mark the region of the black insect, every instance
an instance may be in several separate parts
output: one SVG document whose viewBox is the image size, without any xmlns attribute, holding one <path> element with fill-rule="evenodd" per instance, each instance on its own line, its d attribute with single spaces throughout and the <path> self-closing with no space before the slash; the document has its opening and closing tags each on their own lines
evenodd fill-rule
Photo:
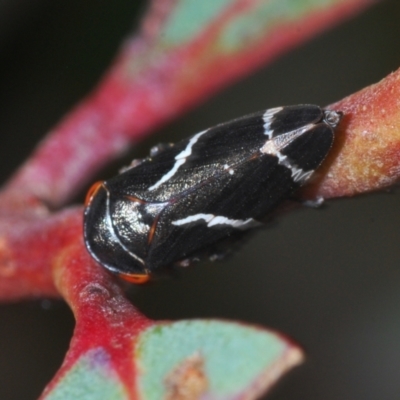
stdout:
<svg viewBox="0 0 400 400">
<path fill-rule="evenodd" d="M 132 282 L 144 282 L 155 271 L 176 263 L 183 265 L 203 254 L 217 255 L 226 242 L 241 236 L 244 231 L 261 225 L 260 220 L 307 181 L 329 152 L 334 139 L 334 131 L 341 119 L 343 113 L 324 109 L 314 105 L 284 106 L 256 113 L 210 128 L 174 145 L 156 148 L 148 158 L 139 162 L 112 179 L 96 183 L 88 193 L 84 218 L 84 235 L 87 248 L 92 257 L 106 268 Z"/>
</svg>

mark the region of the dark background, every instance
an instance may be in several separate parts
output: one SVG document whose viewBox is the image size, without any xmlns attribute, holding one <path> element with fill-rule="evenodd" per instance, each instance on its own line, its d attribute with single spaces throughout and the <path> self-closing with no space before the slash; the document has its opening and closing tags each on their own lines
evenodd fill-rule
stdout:
<svg viewBox="0 0 400 400">
<path fill-rule="evenodd" d="M 284 332 L 302 345 L 308 353 L 307 362 L 284 378 L 267 399 L 321 399 L 386 400 L 400 398 L 400 274 L 398 236 L 400 197 L 394 191 L 329 202 L 322 210 L 304 209 L 286 216 L 276 224 L 258 234 L 233 257 L 219 264 L 200 264 L 185 271 L 179 280 L 164 280 L 156 284 L 132 289 L 131 300 L 148 316 L 156 319 L 225 318 L 260 324 Z M 119 0 L 111 2 L 94 1 L 2 0 L 0 4 L 0 181 L 4 181 L 29 154 L 40 138 L 94 85 L 108 65 L 122 39 L 137 23 L 138 13 L 144 10 L 145 1 Z M 386 0 L 279 59 L 268 67 L 226 90 L 197 109 L 161 130 L 152 138 L 138 147 L 131 157 L 143 157 L 154 143 L 192 134 L 216 123 L 260 109 L 285 104 L 307 103 L 328 104 L 379 80 L 400 66 L 400 1 Z M 35 399 L 60 365 L 73 330 L 73 318 L 68 308 L 61 302 L 45 300 L 0 306 L 0 400 Z"/>
</svg>

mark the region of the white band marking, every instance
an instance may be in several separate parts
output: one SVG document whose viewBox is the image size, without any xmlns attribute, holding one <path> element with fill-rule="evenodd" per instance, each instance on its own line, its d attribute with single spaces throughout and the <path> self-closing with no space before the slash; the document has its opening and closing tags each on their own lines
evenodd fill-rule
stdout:
<svg viewBox="0 0 400 400">
<path fill-rule="evenodd" d="M 270 130 L 272 120 L 275 114 L 282 110 L 284 108 L 282 107 L 275 107 L 277 108 L 267 109 L 263 115 L 264 126 L 264 134 L 268 136 L 270 140 L 272 138 L 273 131 Z"/>
<path fill-rule="evenodd" d="M 231 227 L 243 230 L 262 225 L 263 224 L 251 218 L 245 219 L 247 220 L 232 219 L 222 216 L 216 216 L 212 214 L 206 214 L 201 213 L 192 215 L 182 219 L 174 221 L 172 221 L 172 224 L 178 226 L 184 225 L 192 223 L 196 221 L 203 220 L 206 222 L 208 227 L 212 227 L 218 225 L 230 225 Z"/>
<path fill-rule="evenodd" d="M 261 153 L 275 155 L 278 159 L 278 163 L 290 169 L 292 178 L 295 182 L 300 181 L 305 181 L 313 174 L 314 170 L 306 171 L 294 165 L 288 157 L 281 154 L 280 150 L 284 148 L 288 145 L 306 132 L 310 130 L 314 125 L 310 124 L 296 130 L 282 134 L 278 136 L 272 138 L 266 141 L 262 148 L 260 149 Z"/>
<path fill-rule="evenodd" d="M 155 184 L 148 188 L 148 190 L 154 190 L 158 188 L 161 184 L 169 180 L 178 171 L 179 167 L 185 163 L 187 158 L 191 155 L 193 145 L 198 141 L 199 137 L 209 130 L 207 129 L 193 136 L 189 141 L 185 149 L 175 156 L 176 161 L 174 165 L 170 171 L 161 177 L 161 179 L 155 183 Z"/>
</svg>

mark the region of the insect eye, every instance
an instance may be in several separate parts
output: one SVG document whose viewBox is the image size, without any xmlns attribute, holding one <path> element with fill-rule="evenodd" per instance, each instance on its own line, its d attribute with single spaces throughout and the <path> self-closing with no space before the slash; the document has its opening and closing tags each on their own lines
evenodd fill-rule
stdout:
<svg viewBox="0 0 400 400">
<path fill-rule="evenodd" d="M 91 200 L 96 194 L 103 184 L 103 182 L 99 181 L 97 181 L 91 186 L 86 195 L 84 204 L 86 205 L 84 206 L 88 206 Z"/>
</svg>

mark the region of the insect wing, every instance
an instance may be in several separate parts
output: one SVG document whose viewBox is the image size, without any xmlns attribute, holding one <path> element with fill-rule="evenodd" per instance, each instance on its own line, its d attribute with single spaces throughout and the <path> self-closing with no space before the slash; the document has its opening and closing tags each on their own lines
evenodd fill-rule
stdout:
<svg viewBox="0 0 400 400">
<path fill-rule="evenodd" d="M 298 116 L 297 125 L 289 118 L 289 126 L 295 130 L 304 128 L 292 142 L 282 148 L 279 154 L 262 153 L 260 150 L 268 139 L 260 119 L 265 114 L 257 114 L 211 129 L 195 147 L 195 151 L 206 156 L 199 159 L 195 157 L 187 160 L 181 171 L 180 179 L 191 180 L 191 191 L 175 197 L 173 202 L 165 208 L 160 216 L 155 234 L 149 249 L 148 263 L 155 268 L 159 262 L 166 263 L 189 256 L 199 250 L 204 249 L 228 236 L 239 235 L 246 230 L 260 225 L 257 220 L 263 217 L 285 199 L 308 178 L 325 157 L 333 142 L 333 129 L 325 123 L 311 124 L 322 119 L 321 109 L 313 106 L 308 108 L 293 107 L 292 112 Z M 208 178 L 204 180 L 194 179 L 191 173 L 201 167 L 203 172 L 206 165 L 212 171 L 205 174 Z M 273 121 L 269 129 L 273 136 L 285 135 L 284 131 L 275 131 Z M 243 143 L 247 144 L 246 151 L 239 151 Z M 232 150 L 227 157 L 227 149 Z"/>
<path fill-rule="evenodd" d="M 189 256 L 195 252 L 204 249 L 227 237 L 234 235 L 239 237 L 244 231 L 261 225 L 257 220 L 263 216 L 283 198 L 293 191 L 296 186 L 292 182 L 290 173 L 286 167 L 278 165 L 275 157 L 265 156 L 261 158 L 255 158 L 236 166 L 233 176 L 227 171 L 218 176 L 214 176 L 210 181 L 184 196 L 177 197 L 161 214 L 153 240 L 149 248 L 148 260 L 149 264 L 155 267 L 164 262 L 169 263 Z"/>
<path fill-rule="evenodd" d="M 264 126 L 266 134 L 271 137 L 276 136 L 290 132 L 311 124 L 317 123 L 323 119 L 323 111 L 319 106 L 313 105 L 295 105 L 293 106 L 280 107 L 266 110 L 263 115 Z"/>
<path fill-rule="evenodd" d="M 328 125 L 324 123 L 320 123 L 315 125 L 300 136 L 294 141 L 286 146 L 281 152 L 281 153 L 289 159 L 294 166 L 305 171 L 313 171 L 318 168 L 326 156 L 332 146 L 334 138 L 334 133 L 332 128 Z"/>
</svg>

